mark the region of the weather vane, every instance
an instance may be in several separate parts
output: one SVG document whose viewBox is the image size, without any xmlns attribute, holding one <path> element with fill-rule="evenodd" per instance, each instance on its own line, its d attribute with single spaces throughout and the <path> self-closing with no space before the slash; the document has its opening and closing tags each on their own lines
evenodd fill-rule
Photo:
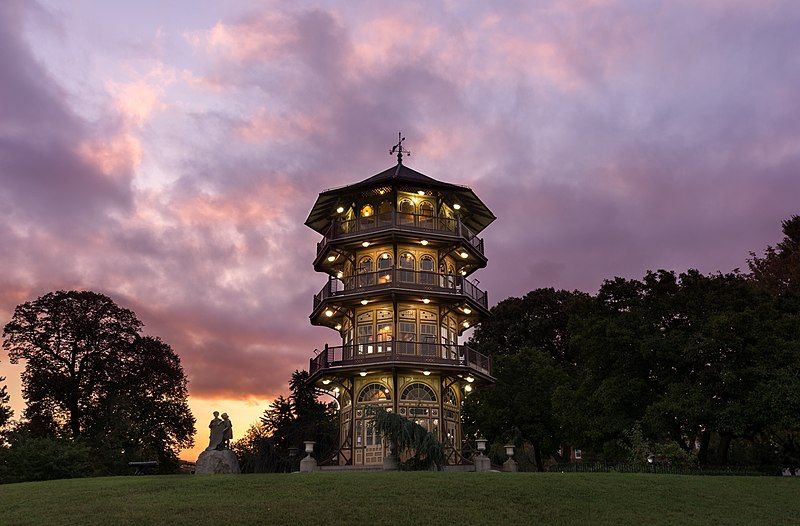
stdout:
<svg viewBox="0 0 800 526">
<path fill-rule="evenodd" d="M 392 147 L 390 151 L 390 155 L 397 153 L 398 164 L 402 164 L 402 159 L 404 153 L 410 156 L 411 152 L 403 148 L 402 144 L 406 137 L 402 137 L 402 133 L 400 131 L 398 134 L 398 143 Z"/>
</svg>

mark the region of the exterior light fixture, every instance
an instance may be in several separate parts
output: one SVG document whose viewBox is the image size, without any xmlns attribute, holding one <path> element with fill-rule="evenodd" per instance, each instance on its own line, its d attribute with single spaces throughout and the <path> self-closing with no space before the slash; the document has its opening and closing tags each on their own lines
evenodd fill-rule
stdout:
<svg viewBox="0 0 800 526">
<path fill-rule="evenodd" d="M 465 328 L 469 328 L 470 326 L 469 322 L 465 321 L 462 324 L 463 327 Z"/>
<path fill-rule="evenodd" d="M 461 207 L 461 205 L 457 203 L 452 205 L 454 210 L 459 210 Z"/>
<path fill-rule="evenodd" d="M 459 254 L 461 258 L 465 259 L 469 257 L 469 254 L 465 251 L 463 251 Z"/>
<path fill-rule="evenodd" d="M 419 242 L 424 246 L 426 246 L 430 243 L 426 240 L 424 239 Z"/>
<path fill-rule="evenodd" d="M 424 304 L 428 304 L 430 303 L 430 299 L 429 298 L 426 298 L 422 299 L 422 301 Z"/>
<path fill-rule="evenodd" d="M 341 279 L 343 277 L 343 273 L 342 271 L 338 271 L 336 275 L 337 279 Z"/>
<path fill-rule="evenodd" d="M 333 389 L 334 393 L 339 393 L 340 391 L 339 387 L 336 387 Z M 466 386 L 469 387 L 471 386 Z"/>
<path fill-rule="evenodd" d="M 344 212 L 344 207 L 341 206 L 336 209 L 336 212 L 340 214 Z"/>
<path fill-rule="evenodd" d="M 367 305 L 369 302 L 368 300 L 364 299 L 365 300 L 361 300 L 361 304 L 363 305 Z"/>
<path fill-rule="evenodd" d="M 468 393 L 472 391 L 472 386 L 468 384 L 464 386 L 464 391 Z"/>
<path fill-rule="evenodd" d="M 367 374 L 367 372 L 366 371 L 362 371 L 359 373 L 361 377 L 365 377 Z"/>
<path fill-rule="evenodd" d="M 336 257 L 335 255 L 331 255 L 326 259 L 330 262 L 331 262 L 335 261 Z"/>
<path fill-rule="evenodd" d="M 429 372 L 431 371 L 425 370 L 423 371 L 423 375 L 428 376 L 432 373 Z"/>
<path fill-rule="evenodd" d="M 462 309 L 465 314 L 469 315 L 472 311 L 469 307 L 465 307 Z"/>
<path fill-rule="evenodd" d="M 322 382 L 324 385 L 327 385 L 331 383 L 331 380 L 330 379 L 326 379 L 322 380 Z"/>
<path fill-rule="evenodd" d="M 385 394 L 389 394 L 389 389 L 387 388 L 384 389 Z"/>
<path fill-rule="evenodd" d="M 460 273 L 462 276 L 466 276 L 467 274 L 466 270 L 462 269 L 461 271 L 460 269 Z"/>
<path fill-rule="evenodd" d="M 370 246 L 370 243 L 368 241 L 364 241 L 363 243 L 362 241 L 362 247 L 366 248 Z"/>
<path fill-rule="evenodd" d="M 425 195 L 425 191 L 423 190 L 418 190 L 417 193 L 419 195 Z"/>
<path fill-rule="evenodd" d="M 328 317 L 332 317 L 334 315 L 334 311 L 330 309 L 328 309 L 325 311 L 325 315 Z"/>
<path fill-rule="evenodd" d="M 470 383 L 474 382 L 474 378 L 470 376 L 467 376 L 465 379 L 466 381 Z"/>
<path fill-rule="evenodd" d="M 341 324 L 337 324 L 335 327 L 336 330 L 340 330 L 342 329 L 342 325 Z"/>
<path fill-rule="evenodd" d="M 389 259 L 389 257 L 390 257 L 388 253 L 383 253 L 385 254 L 382 254 L 381 258 L 384 259 Z"/>
</svg>

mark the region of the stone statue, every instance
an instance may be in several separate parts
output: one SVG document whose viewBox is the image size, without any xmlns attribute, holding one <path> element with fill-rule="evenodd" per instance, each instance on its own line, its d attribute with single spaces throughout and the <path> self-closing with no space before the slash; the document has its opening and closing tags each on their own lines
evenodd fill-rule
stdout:
<svg viewBox="0 0 800 526">
<path fill-rule="evenodd" d="M 224 436 L 225 432 L 224 424 L 224 420 L 219 418 L 219 414 L 218 410 L 213 412 L 214 417 L 209 424 L 210 432 L 210 439 L 207 451 L 223 449 Z"/>
<path fill-rule="evenodd" d="M 222 443 L 220 449 L 230 449 L 230 442 L 233 438 L 232 429 L 232 422 L 229 418 L 228 413 L 222 413 L 222 423 L 221 425 L 223 429 L 222 438 Z"/>
<path fill-rule="evenodd" d="M 213 411 L 214 417 L 209 424 L 210 434 L 209 447 L 200 454 L 195 466 L 195 474 L 236 474 L 240 472 L 236 455 L 229 449 L 232 438 L 232 423 L 226 412 L 220 416 L 219 411 Z"/>
</svg>

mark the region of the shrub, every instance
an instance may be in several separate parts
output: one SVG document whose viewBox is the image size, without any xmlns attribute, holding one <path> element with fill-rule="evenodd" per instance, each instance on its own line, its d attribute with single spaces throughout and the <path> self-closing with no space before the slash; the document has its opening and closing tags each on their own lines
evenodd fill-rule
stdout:
<svg viewBox="0 0 800 526">
<path fill-rule="evenodd" d="M 16 431 L 8 434 L 6 447 L 0 447 L 0 483 L 46 480 L 52 479 L 84 477 L 92 474 L 91 457 L 91 450 L 82 443 L 66 439 L 34 437 L 23 431 Z"/>
</svg>

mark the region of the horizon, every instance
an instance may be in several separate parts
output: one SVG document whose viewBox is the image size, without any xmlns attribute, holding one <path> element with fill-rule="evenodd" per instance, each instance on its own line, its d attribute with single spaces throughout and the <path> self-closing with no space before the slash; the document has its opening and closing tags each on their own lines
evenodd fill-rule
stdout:
<svg viewBox="0 0 800 526">
<path fill-rule="evenodd" d="M 311 267 L 318 235 L 303 224 L 319 192 L 363 180 L 396 163 L 388 153 L 401 129 L 413 154 L 403 163 L 435 179 L 469 186 L 499 218 L 483 233 L 489 265 L 476 274 L 491 304 L 541 287 L 596 292 L 605 278 L 641 278 L 647 270 L 726 272 L 746 267 L 747 257 L 781 240 L 781 221 L 797 213 L 800 200 L 800 58 L 800 4 L 774 1 L 644 3 L 617 1 L 437 4 L 413 3 L 387 13 L 377 4 L 251 3 L 177 2 L 171 4 L 43 1 L 0 4 L 0 216 L 0 265 L 0 323 L 7 323 L 15 306 L 57 289 L 90 289 L 107 295 L 142 318 L 145 334 L 161 337 L 178 353 L 189 380 L 190 405 L 197 420 L 196 446 L 180 455 L 190 461 L 205 447 L 211 411 L 229 412 L 238 439 L 276 396 L 286 393 L 291 371 L 306 368 L 315 348 L 337 341 L 334 332 L 309 324 L 312 297 L 325 282 Z M 22 412 L 19 371 L 0 353 L 0 376 L 6 376 L 16 419 Z"/>
</svg>

